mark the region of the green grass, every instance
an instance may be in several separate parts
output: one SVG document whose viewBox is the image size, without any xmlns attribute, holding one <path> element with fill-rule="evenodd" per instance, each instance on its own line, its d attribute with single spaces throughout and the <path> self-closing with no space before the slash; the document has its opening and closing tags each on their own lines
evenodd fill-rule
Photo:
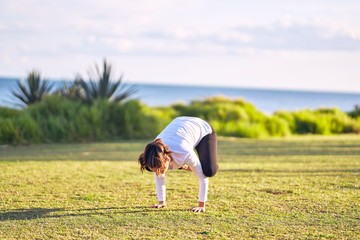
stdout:
<svg viewBox="0 0 360 240">
<path fill-rule="evenodd" d="M 0 146 L 0 239 L 203 239 L 360 239 L 360 137 L 352 135 L 331 137 L 299 137 L 280 139 L 257 140 L 230 138 L 219 138 L 218 158 L 220 170 L 216 176 L 210 179 L 209 199 L 206 213 L 192 213 L 189 209 L 197 204 L 197 178 L 190 173 L 183 171 L 170 171 L 167 175 L 167 187 L 168 209 L 152 209 L 148 207 L 156 202 L 156 198 L 152 173 L 141 174 L 136 159 L 147 141 L 136 141 L 109 143 L 71 144 L 51 144 L 24 146 Z"/>
</svg>

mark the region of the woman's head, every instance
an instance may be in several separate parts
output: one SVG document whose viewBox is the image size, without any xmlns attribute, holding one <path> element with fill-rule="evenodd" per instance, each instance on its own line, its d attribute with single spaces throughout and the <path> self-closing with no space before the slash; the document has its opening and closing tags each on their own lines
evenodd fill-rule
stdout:
<svg viewBox="0 0 360 240">
<path fill-rule="evenodd" d="M 171 158 L 171 152 L 168 146 L 161 141 L 161 139 L 156 139 L 156 140 L 148 144 L 145 148 L 144 152 L 140 155 L 138 160 L 140 165 L 140 170 L 143 172 L 145 169 L 149 171 L 156 172 L 157 175 L 161 175 L 161 174 L 165 173 L 169 165 L 169 162 Z"/>
</svg>

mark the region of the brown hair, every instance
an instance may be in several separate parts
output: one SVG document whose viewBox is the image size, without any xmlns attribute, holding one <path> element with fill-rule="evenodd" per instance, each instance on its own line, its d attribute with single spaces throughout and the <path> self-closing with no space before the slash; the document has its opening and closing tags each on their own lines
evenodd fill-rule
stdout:
<svg viewBox="0 0 360 240">
<path fill-rule="evenodd" d="M 166 144 L 163 143 L 161 139 L 156 139 L 156 140 L 148 144 L 145 148 L 144 152 L 139 155 L 138 161 L 140 165 L 140 170 L 143 172 L 146 168 L 150 169 L 151 168 L 156 168 L 156 174 L 160 176 L 161 168 L 162 170 L 165 166 L 166 160 L 168 156 L 172 160 L 171 152 L 169 148 Z"/>
</svg>

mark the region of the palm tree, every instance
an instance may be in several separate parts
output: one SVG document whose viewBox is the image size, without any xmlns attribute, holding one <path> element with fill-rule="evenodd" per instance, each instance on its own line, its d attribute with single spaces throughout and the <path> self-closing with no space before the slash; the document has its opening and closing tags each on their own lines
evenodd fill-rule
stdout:
<svg viewBox="0 0 360 240">
<path fill-rule="evenodd" d="M 118 79 L 114 81 L 112 79 L 112 66 L 104 59 L 103 63 L 103 67 L 101 70 L 97 64 L 95 64 L 95 71 L 91 69 L 89 72 L 89 80 L 87 81 L 80 79 L 81 86 L 84 91 L 85 95 L 85 100 L 90 103 L 96 99 L 107 99 L 114 102 L 118 102 L 123 100 L 131 96 L 137 91 L 134 86 L 124 86 L 122 79 L 122 74 Z"/>
<path fill-rule="evenodd" d="M 39 101 L 43 98 L 43 96 L 49 93 L 53 86 L 53 84 L 51 84 L 47 81 L 45 80 L 41 80 L 41 77 L 39 72 L 35 70 L 33 70 L 33 71 L 29 73 L 26 80 L 27 86 L 24 83 L 19 80 L 17 82 L 17 87 L 19 87 L 15 90 L 12 90 L 12 94 L 17 98 L 24 104 L 27 106 Z"/>
</svg>

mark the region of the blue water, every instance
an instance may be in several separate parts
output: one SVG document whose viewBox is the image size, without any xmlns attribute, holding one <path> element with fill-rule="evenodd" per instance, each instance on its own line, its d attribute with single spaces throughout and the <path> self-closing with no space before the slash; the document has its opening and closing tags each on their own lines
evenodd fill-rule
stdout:
<svg viewBox="0 0 360 240">
<path fill-rule="evenodd" d="M 134 84 L 138 91 L 132 97 L 137 99 L 150 106 L 167 106 L 179 102 L 188 103 L 192 100 L 200 100 L 212 96 L 225 96 L 231 98 L 241 98 L 253 104 L 261 111 L 268 114 L 272 114 L 275 111 L 281 110 L 292 111 L 303 109 L 315 109 L 325 107 L 336 107 L 344 111 L 350 111 L 354 109 L 355 105 L 360 105 L 360 93 L 346 93 L 324 92 L 295 91 L 258 89 L 236 88 L 209 87 L 199 86 L 184 86 L 166 85 L 144 84 Z M 14 103 L 18 101 L 11 95 L 11 88 L 16 88 L 16 80 L 0 78 L 0 105 L 14 107 Z M 57 87 L 62 84 L 58 81 L 54 82 Z"/>
</svg>

